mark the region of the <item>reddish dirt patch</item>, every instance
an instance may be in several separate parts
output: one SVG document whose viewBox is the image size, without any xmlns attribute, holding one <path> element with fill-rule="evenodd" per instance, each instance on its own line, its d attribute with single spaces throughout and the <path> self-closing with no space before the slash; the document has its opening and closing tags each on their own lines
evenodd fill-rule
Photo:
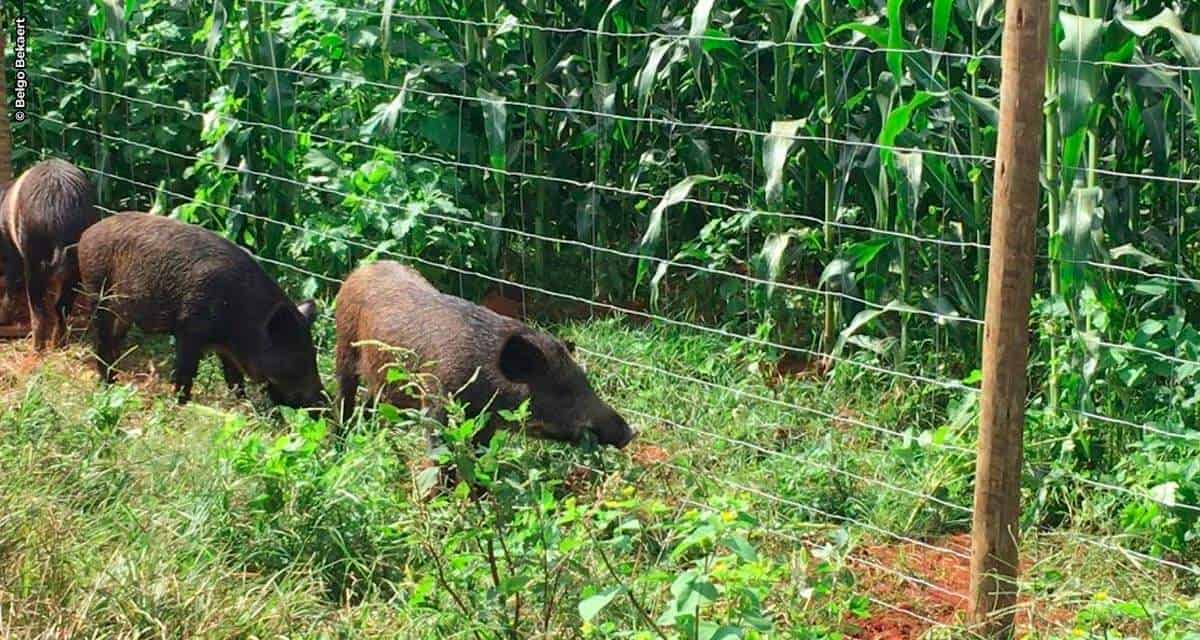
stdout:
<svg viewBox="0 0 1200 640">
<path fill-rule="evenodd" d="M 131 385 L 140 391 L 172 398 L 173 392 L 173 385 L 159 373 L 157 363 L 150 359 L 146 359 L 144 366 L 133 368 L 129 364 L 118 363 L 116 375 L 119 382 Z"/>
<path fill-rule="evenodd" d="M 14 316 L 9 324 L 0 325 L 0 340 L 17 340 L 27 338 L 31 333 L 31 328 L 28 307 L 25 302 L 19 300 L 13 312 Z M 90 306 L 84 298 L 80 295 L 70 317 L 70 326 L 73 331 L 82 331 L 86 329 L 91 310 Z M 2 273 L 0 273 L 0 297 L 4 292 L 4 287 L 2 279 Z"/>
<path fill-rule="evenodd" d="M 563 483 L 566 490 L 575 495 L 583 495 L 592 491 L 593 480 L 597 474 L 592 469 L 581 466 L 576 466 L 564 479 Z"/>
<path fill-rule="evenodd" d="M 855 556 L 859 560 L 852 563 L 868 595 L 879 601 L 892 605 L 895 610 L 872 602 L 872 616 L 858 624 L 859 632 L 854 637 L 866 640 L 896 640 L 921 637 L 932 626 L 926 619 L 949 625 L 960 624 L 965 620 L 970 581 L 970 567 L 968 558 L 912 543 L 868 546 Z M 942 547 L 969 556 L 972 542 L 969 534 L 960 534 L 930 543 L 934 547 Z M 1045 622 L 1064 624 L 1072 619 L 1071 612 L 1039 606 L 1038 617 Z M 1029 602 L 1021 602 L 1016 621 L 1018 629 L 1030 627 Z M 1031 563 L 1022 561 L 1022 574 L 1029 569 Z"/>
<path fill-rule="evenodd" d="M 504 285 L 491 288 L 478 303 L 501 315 L 520 320 L 535 317 L 557 322 L 601 318 L 622 317 L 633 323 L 642 323 L 647 319 L 637 314 L 646 312 L 646 306 L 635 300 L 620 302 L 609 300 L 601 300 L 596 305 L 579 302 L 573 302 L 557 297 L 537 294 L 513 285 Z"/>
<path fill-rule="evenodd" d="M 512 286 L 491 289 L 480 302 L 481 305 L 500 315 L 520 320 L 525 317 L 525 300 L 524 291 Z"/>
<path fill-rule="evenodd" d="M 638 464 L 644 466 L 651 466 L 664 463 L 670 459 L 669 454 L 662 448 L 651 445 L 639 445 L 631 452 L 631 458 Z"/>
<path fill-rule="evenodd" d="M 31 328 L 27 322 L 20 322 L 4 325 L 0 325 L 0 339 L 21 339 L 26 337 L 31 333 Z"/>
<path fill-rule="evenodd" d="M 830 369 L 831 361 L 826 358 L 817 358 L 801 357 L 794 354 L 787 354 L 776 363 L 764 365 L 762 369 L 765 384 L 769 387 L 774 388 L 791 379 L 819 378 L 825 375 Z"/>
<path fill-rule="evenodd" d="M 897 545 L 877 545 L 866 547 L 856 556 L 859 560 L 853 563 L 869 595 L 879 601 L 895 606 L 900 610 L 889 609 L 879 604 L 872 604 L 873 616 L 859 624 L 860 632 L 855 637 L 871 640 L 895 640 L 920 637 L 931 625 L 920 618 L 926 618 L 943 623 L 954 623 L 965 613 L 970 581 L 969 561 L 965 558 L 931 549 L 912 543 Z M 958 551 L 971 548 L 968 534 L 961 534 L 938 542 L 933 546 L 946 547 Z"/>
<path fill-rule="evenodd" d="M 22 344 L 18 349 L 12 351 L 12 357 L 0 361 L 0 380 L 9 381 L 15 385 L 17 381 L 31 376 L 37 369 L 42 359 L 31 349 L 25 349 Z"/>
<path fill-rule="evenodd" d="M 850 637 L 873 640 L 909 640 L 919 637 L 928 630 L 930 625 L 915 618 L 898 611 L 884 609 L 859 625 L 859 632 Z"/>
</svg>

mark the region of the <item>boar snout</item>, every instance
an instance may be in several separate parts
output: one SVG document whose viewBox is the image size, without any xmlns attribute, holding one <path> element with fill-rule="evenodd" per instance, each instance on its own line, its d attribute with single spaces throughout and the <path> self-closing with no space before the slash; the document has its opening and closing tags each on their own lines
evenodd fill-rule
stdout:
<svg viewBox="0 0 1200 640">
<path fill-rule="evenodd" d="M 577 442 L 586 430 L 592 432 L 600 444 L 622 448 L 630 442 L 635 434 L 628 424 L 616 411 L 597 396 L 586 375 L 571 356 L 573 345 L 554 339 L 547 335 L 531 333 L 518 333 L 508 338 L 501 351 L 497 368 L 506 378 L 528 386 L 533 417 L 539 424 L 538 435 L 550 439 Z"/>
<path fill-rule="evenodd" d="M 627 423 L 625 419 L 614 411 L 609 417 L 593 425 L 590 430 L 595 434 L 599 443 L 621 449 L 628 445 L 637 435 L 636 431 Z"/>
<path fill-rule="evenodd" d="M 320 410 L 326 408 L 328 404 L 323 388 L 318 384 L 315 389 L 308 385 L 299 390 L 285 389 L 278 385 L 270 384 L 266 390 L 273 403 L 296 409 Z"/>
</svg>

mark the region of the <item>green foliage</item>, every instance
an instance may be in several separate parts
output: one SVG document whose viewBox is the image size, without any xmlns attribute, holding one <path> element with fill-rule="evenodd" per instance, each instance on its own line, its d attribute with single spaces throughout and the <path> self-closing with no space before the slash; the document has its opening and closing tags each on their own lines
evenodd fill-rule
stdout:
<svg viewBox="0 0 1200 640">
<path fill-rule="evenodd" d="M 967 518 L 942 503 L 967 504 L 971 498 L 974 396 L 887 373 L 977 386 L 982 319 L 987 269 L 992 153 L 996 143 L 1001 5 L 991 0 L 664 2 L 228 0 L 93 2 L 29 2 L 36 101 L 30 121 L 16 127 L 18 167 L 55 154 L 91 169 L 106 207 L 162 212 L 217 230 L 259 255 L 296 295 L 324 295 L 357 264 L 386 256 L 416 261 L 442 289 L 477 299 L 496 277 L 568 297 L 639 309 L 722 332 L 631 331 L 620 323 L 595 329 L 635 360 L 756 396 L 714 391 L 698 402 L 691 383 L 611 371 L 604 377 L 627 407 L 784 454 L 749 462 L 733 444 L 709 442 L 679 455 L 691 483 L 723 504 L 688 512 L 635 482 L 662 480 L 619 466 L 633 498 L 585 500 L 566 485 L 579 463 L 614 462 L 593 451 L 579 459 L 503 434 L 480 451 L 471 436 L 522 416 L 457 417 L 441 454 L 460 482 L 430 504 L 414 499 L 443 481 L 437 470 L 410 471 L 403 461 L 417 457 L 409 416 L 385 407 L 338 451 L 325 442 L 326 423 L 291 414 L 284 425 L 231 419 L 218 441 L 219 490 L 207 530 L 216 534 L 187 551 L 224 570 L 293 576 L 321 602 L 401 602 L 407 627 L 436 636 L 467 617 L 481 635 L 524 635 L 545 627 L 587 635 L 642 638 L 657 626 L 697 638 L 779 634 L 779 602 L 808 602 L 786 631 L 800 638 L 850 634 L 864 594 L 844 591 L 846 540 L 822 539 L 823 556 L 793 558 L 787 575 L 767 542 L 749 533 L 765 511 L 792 525 L 797 518 L 709 483 L 713 477 L 741 479 L 824 513 L 817 529 L 847 519 L 929 538 L 964 530 Z M 1137 553 L 1196 563 L 1200 490 L 1200 286 L 1197 143 L 1200 139 L 1200 4 L 1124 3 L 1054 2 L 1044 181 L 1047 198 L 1034 306 L 1025 526 L 1117 535 Z M 71 428 L 35 385 L 4 414 L 18 452 L 50 456 L 43 488 L 83 487 L 66 503 L 106 513 L 106 528 L 129 525 L 108 510 L 135 479 L 111 457 L 151 427 L 128 425 L 130 415 L 165 411 L 132 389 L 118 386 L 90 397 Z M 1165 605 L 1161 615 L 1113 609 L 1082 621 L 1088 629 L 1176 619 Z M 551 295 L 530 307 L 558 318 L 567 302 Z M 884 489 L 831 469 L 898 485 Z"/>
<path fill-rule="evenodd" d="M 943 449 L 970 444 L 975 407 L 970 398 L 927 398 L 906 387 L 885 391 L 887 423 L 910 425 L 896 440 L 846 423 L 829 423 L 730 392 L 792 400 L 851 416 L 879 406 L 878 381 L 837 374 L 829 381 L 790 381 L 769 391 L 755 373 L 767 365 L 703 335 L 636 328 L 609 321 L 563 327 L 563 335 L 628 359 L 653 357 L 718 381 L 723 386 L 692 388 L 651 372 L 590 358 L 592 380 L 600 392 L 635 415 L 675 412 L 681 423 L 787 452 L 782 458 L 667 425 L 643 424 L 642 447 L 662 446 L 667 460 L 653 464 L 612 450 L 545 443 L 522 434 L 528 411 L 500 412 L 469 420 L 452 404 L 437 456 L 454 475 L 422 472 L 428 452 L 419 416 L 381 406 L 372 418 L 353 422 L 340 443 L 330 440 L 325 419 L 291 411 L 261 414 L 225 393 L 214 362 L 202 370 L 195 403 L 182 408 L 149 387 L 115 386 L 95 392 L 80 386 L 80 352 L 51 355 L 33 376 L 14 375 L 0 393 L 0 595 L 4 631 L 22 637 L 52 626 L 87 636 L 153 634 L 165 627 L 186 635 L 415 638 L 569 636 L 592 638 L 846 638 L 878 626 L 902 591 L 864 561 L 904 572 L 901 559 L 874 558 L 877 549 L 911 549 L 879 532 L 905 532 L 919 539 L 964 529 L 963 513 L 871 481 L 883 477 L 893 486 L 960 503 L 969 495 L 973 458 Z M 1061 527 L 1062 543 L 1030 533 L 1027 595 L 1063 615 L 1033 631 L 1054 638 L 1125 628 L 1130 634 L 1185 638 L 1194 628 L 1194 607 L 1169 572 L 1145 580 L 1110 557 L 1090 555 L 1076 537 L 1092 533 Z M 1195 501 L 1195 470 L 1174 463 L 1183 449 L 1152 449 L 1115 471 L 1159 500 Z M 1081 507 L 1127 522 L 1119 541 L 1142 537 L 1166 550 L 1189 526 L 1186 512 L 1147 502 L 1139 512 L 1093 494 Z M 931 403 L 954 407 L 943 419 L 925 410 Z M 782 497 L 786 504 L 736 486 L 754 486 Z M 20 352 L 4 346 L 0 363 L 16 362 Z M 494 426 L 497 434 L 486 446 L 475 435 Z M 854 472 L 858 479 L 830 471 L 831 465 Z M 1073 486 L 1066 496 L 1090 495 Z"/>
<path fill-rule="evenodd" d="M 979 329 L 961 319 L 983 317 L 986 248 L 989 168 L 974 157 L 989 155 L 995 141 L 999 17 L 994 2 L 879 2 L 821 8 L 806 2 L 667 6 L 663 3 L 560 4 L 382 2 L 353 7 L 326 0 L 304 3 L 223 1 L 204 7 L 147 0 L 117 6 L 98 2 L 90 12 L 30 10 L 47 29 L 102 38 L 101 42 L 58 36 L 35 40 L 45 115 L 67 123 L 17 127 L 29 153 L 55 152 L 151 187 L 99 176 L 104 200 L 117 208 L 153 208 L 222 230 L 261 255 L 320 274 L 342 276 L 362 260 L 385 256 L 418 258 L 438 283 L 475 295 L 491 284 L 457 270 L 512 280 L 565 295 L 647 307 L 673 318 L 697 317 L 744 335 L 769 326 L 762 340 L 827 352 L 858 350 L 883 366 L 913 369 L 911 345 L 927 342 L 940 351 L 949 379 L 966 377 L 978 364 Z M 1176 306 L 1194 323 L 1196 288 L 1102 267 L 1110 263 L 1193 277 L 1195 190 L 1115 176 L 1147 172 L 1190 180 L 1199 169 L 1187 157 L 1196 135 L 1196 73 L 1139 65 L 1154 60 L 1193 65 L 1196 13 L 1137 3 L 1092 15 L 1065 6 L 1058 10 L 1048 112 L 1053 123 L 1046 183 L 1053 205 L 1046 235 L 1045 304 L 1072 309 L 1070 322 L 1040 332 L 1033 358 L 1049 376 L 1033 388 L 1053 407 L 1104 404 L 1100 389 L 1058 379 L 1088 357 L 1079 299 L 1091 289 L 1111 319 L 1102 340 L 1123 347 L 1123 329 L 1170 316 Z M 1158 393 L 1142 386 L 1122 398 L 1124 418 L 1155 408 Z M 1146 305 L 1123 293 L 1164 286 L 1167 294 Z M 313 294 L 329 282 L 281 270 Z M 1197 412 L 1183 405 L 1176 418 L 1194 424 Z M 802 283 L 804 291 L 783 291 L 776 283 Z M 580 26 L 601 28 L 602 35 L 569 31 Z M 90 132 L 133 139 L 122 145 Z M 763 284 L 746 282 L 742 274 L 762 274 Z M 543 239 L 580 240 L 598 249 Z M 851 47 L 823 48 L 826 39 Z"/>
</svg>

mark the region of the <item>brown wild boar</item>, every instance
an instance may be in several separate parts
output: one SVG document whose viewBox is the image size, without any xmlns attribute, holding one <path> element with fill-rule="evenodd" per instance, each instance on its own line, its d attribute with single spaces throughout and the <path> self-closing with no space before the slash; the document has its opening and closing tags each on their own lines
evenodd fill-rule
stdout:
<svg viewBox="0 0 1200 640">
<path fill-rule="evenodd" d="M 176 358 L 173 382 L 181 403 L 188 402 L 199 362 L 207 351 L 219 356 L 227 383 L 240 394 L 244 378 L 264 383 L 273 402 L 295 407 L 313 407 L 323 402 L 310 326 L 318 310 L 311 300 L 295 306 L 249 254 L 230 241 L 208 230 L 160 216 L 128 212 L 107 218 L 86 231 L 78 247 L 84 290 L 93 302 L 92 326 L 97 368 L 104 379 L 111 382 L 122 339 L 132 324 L 147 333 L 169 333 L 175 337 Z"/>
<path fill-rule="evenodd" d="M 7 190 L 0 205 L 0 252 L 3 256 L 6 285 L 0 304 L 0 323 L 8 322 L 17 309 L 17 293 L 24 291 L 30 312 L 36 349 L 42 352 L 50 343 L 59 344 L 65 339 L 68 331 L 67 318 L 74 304 L 79 280 L 78 262 L 75 247 L 83 231 L 98 221 L 95 188 L 81 170 L 66 161 L 51 159 L 37 164 L 16 179 Z"/>
<path fill-rule="evenodd" d="M 337 361 L 343 423 L 353 412 L 360 380 L 364 381 L 370 394 L 398 407 L 431 409 L 435 420 L 446 418 L 436 401 L 417 399 L 407 391 L 386 385 L 386 369 L 399 359 L 422 379 L 421 392 L 428 398 L 450 392 L 475 415 L 487 408 L 512 410 L 529 399 L 535 433 L 546 438 L 574 442 L 579 440 L 585 430 L 593 432 L 601 443 L 623 448 L 635 435 L 625 420 L 595 394 L 584 372 L 571 357 L 573 347 L 549 335 L 462 299 L 441 293 L 415 271 L 396 262 L 386 261 L 360 267 L 345 281 L 336 299 Z M 374 341 L 393 348 L 380 348 Z"/>
</svg>

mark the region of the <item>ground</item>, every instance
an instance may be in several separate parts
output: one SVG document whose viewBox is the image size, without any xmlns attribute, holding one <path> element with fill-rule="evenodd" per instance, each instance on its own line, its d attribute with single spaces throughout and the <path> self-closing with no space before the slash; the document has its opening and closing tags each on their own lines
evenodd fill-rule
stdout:
<svg viewBox="0 0 1200 640">
<path fill-rule="evenodd" d="M 527 637 L 633 637 L 652 628 L 638 610 L 669 616 L 682 578 L 698 571 L 721 593 L 704 610 L 716 621 L 766 637 L 873 638 L 960 637 L 968 586 L 969 518 L 946 506 L 967 499 L 970 457 L 896 445 L 856 423 L 907 425 L 921 433 L 920 403 L 898 388 L 855 401 L 851 383 L 779 371 L 699 337 L 663 333 L 610 320 L 562 325 L 557 331 L 576 340 L 596 386 L 643 434 L 626 452 L 577 453 L 563 446 L 512 440 L 514 477 L 523 491 L 495 500 L 511 510 L 501 526 L 513 528 L 498 538 L 508 565 L 485 562 L 465 503 L 429 507 L 409 494 L 421 467 L 419 436 L 360 430 L 340 454 L 326 444 L 323 430 L 273 414 L 262 399 L 238 400 L 225 389 L 213 362 L 203 368 L 193 404 L 181 409 L 169 398 L 170 344 L 135 336 L 117 387 L 101 392 L 81 342 L 47 356 L 32 353 L 27 339 L 0 343 L 0 635 L 18 637 L 132 636 L 171 629 L 193 636 L 336 634 L 429 637 L 455 629 L 454 602 L 460 597 Z M 1026 535 L 1019 624 L 1030 637 L 1174 637 L 1198 632 L 1185 582 L 1123 556 L 1080 544 L 1068 532 L 1030 533 Z M 585 547 L 612 548 L 615 558 L 594 549 L 550 580 L 537 584 L 537 552 L 524 557 L 517 543 L 550 552 L 516 530 L 523 513 L 551 499 L 560 554 L 575 534 Z M 629 602 L 619 598 L 581 627 L 574 605 L 621 575 Z M 538 624 L 518 592 L 504 597 L 497 565 L 551 593 L 540 601 Z M 683 629 L 689 618 L 656 617 L 658 630 Z M 552 496 L 527 497 L 543 476 L 551 476 Z M 769 621 L 769 631 L 753 631 L 757 612 Z M 431 582 L 437 576 L 435 595 L 417 597 Z M 604 526 L 604 545 L 588 542 Z M 329 327 L 321 327 L 320 343 L 329 345 Z"/>
</svg>

